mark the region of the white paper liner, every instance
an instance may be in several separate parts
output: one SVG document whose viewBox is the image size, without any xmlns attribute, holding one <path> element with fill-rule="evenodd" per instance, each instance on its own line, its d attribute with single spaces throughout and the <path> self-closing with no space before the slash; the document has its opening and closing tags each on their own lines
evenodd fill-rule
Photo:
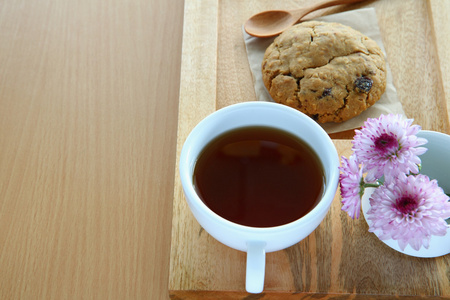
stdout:
<svg viewBox="0 0 450 300">
<path fill-rule="evenodd" d="M 386 59 L 386 71 L 387 79 L 386 89 L 379 101 L 359 115 L 342 123 L 331 123 L 319 124 L 324 128 L 327 133 L 334 133 L 344 131 L 361 127 L 367 118 L 376 118 L 383 114 L 401 114 L 405 116 L 401 103 L 398 99 L 391 72 L 389 65 Z M 377 42 L 383 53 L 386 57 L 386 53 L 382 41 L 375 10 L 374 8 L 364 8 L 330 15 L 316 18 L 314 20 L 330 22 L 337 22 L 352 27 Z M 262 76 L 261 65 L 266 48 L 272 43 L 275 38 L 259 38 L 248 35 L 242 26 L 243 33 L 248 59 L 253 76 L 253 79 L 257 100 L 262 101 L 274 101 L 266 89 L 262 80 Z"/>
</svg>

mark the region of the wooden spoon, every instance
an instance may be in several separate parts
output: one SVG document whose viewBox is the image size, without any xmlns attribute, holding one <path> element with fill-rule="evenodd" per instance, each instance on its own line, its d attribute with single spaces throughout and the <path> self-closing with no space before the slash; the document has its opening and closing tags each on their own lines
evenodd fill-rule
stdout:
<svg viewBox="0 0 450 300">
<path fill-rule="evenodd" d="M 364 1 L 362 0 L 323 0 L 306 7 L 294 10 L 287 11 L 281 10 L 271 10 L 262 12 L 255 15 L 250 18 L 245 22 L 244 27 L 245 31 L 250 35 L 257 37 L 271 37 L 277 35 L 298 22 L 306 15 L 314 11 L 324 8 L 337 5 L 354 3 Z"/>
</svg>

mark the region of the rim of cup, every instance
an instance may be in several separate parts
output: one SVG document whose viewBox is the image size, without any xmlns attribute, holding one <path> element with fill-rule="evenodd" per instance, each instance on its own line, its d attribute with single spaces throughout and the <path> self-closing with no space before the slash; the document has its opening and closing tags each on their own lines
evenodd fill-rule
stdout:
<svg viewBox="0 0 450 300">
<path fill-rule="evenodd" d="M 244 102 L 227 106 L 216 111 L 207 116 L 194 127 L 185 141 L 180 156 L 180 177 L 185 193 L 190 195 L 187 198 L 188 202 L 193 201 L 195 206 L 205 212 L 208 218 L 213 219 L 227 226 L 240 230 L 244 230 L 257 233 L 267 233 L 276 232 L 281 230 L 288 231 L 297 227 L 301 223 L 305 223 L 314 222 L 317 214 L 322 214 L 327 212 L 335 196 L 339 178 L 339 157 L 336 149 L 331 139 L 322 127 L 309 117 L 293 108 L 276 103 L 268 102 L 250 101 L 252 102 Z M 192 145 L 191 144 L 196 137 L 196 134 L 209 124 L 211 118 L 215 118 L 219 115 L 228 113 L 232 110 L 240 109 L 246 106 L 274 106 L 270 109 L 275 109 L 282 110 L 286 113 L 303 118 L 305 122 L 319 134 L 323 136 L 323 140 L 329 147 L 330 155 L 330 173 L 326 181 L 321 201 L 318 202 L 314 208 L 302 217 L 289 223 L 271 227 L 255 227 L 238 224 L 228 220 L 222 217 L 209 208 L 201 199 L 197 193 L 192 182 L 193 171 L 195 167 L 196 160 L 201 153 L 201 151 L 196 155 L 194 159 L 189 160 Z M 220 133 L 211 138 L 215 139 Z M 326 202 L 323 199 L 332 199 Z M 328 167 L 323 166 L 324 169 Z M 323 164 L 322 158 L 321 163 Z"/>
</svg>

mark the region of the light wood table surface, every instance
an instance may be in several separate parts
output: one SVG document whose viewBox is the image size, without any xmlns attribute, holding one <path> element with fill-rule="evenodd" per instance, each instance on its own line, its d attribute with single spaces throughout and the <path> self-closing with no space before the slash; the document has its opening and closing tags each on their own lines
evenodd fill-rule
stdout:
<svg viewBox="0 0 450 300">
<path fill-rule="evenodd" d="M 239 26 L 249 13 L 280 4 L 286 7 L 297 5 L 303 1 L 185 0 L 146 0 L 124 1 L 114 0 L 48 1 L 2 0 L 0 4 L 0 299 L 167 299 L 171 288 L 173 297 L 204 296 L 218 298 L 217 290 L 229 288 L 228 297 L 244 298 L 241 267 L 245 259 L 241 253 L 224 249 L 205 234 L 200 235 L 207 254 L 200 263 L 191 257 L 188 263 L 197 264 L 197 269 L 176 269 L 169 275 L 171 250 L 190 246 L 171 243 L 172 203 L 181 200 L 176 175 L 176 150 L 189 128 L 178 124 L 179 101 L 191 99 L 213 97 L 213 102 L 190 102 L 191 108 L 200 112 L 182 117 L 191 126 L 209 112 L 253 95 L 251 79 L 234 26 Z M 419 23 L 410 28 L 404 27 L 400 40 L 388 39 L 390 61 L 400 97 L 406 104 L 411 94 L 413 105 L 407 105 L 407 113 L 421 122 L 425 129 L 449 132 L 448 120 L 450 88 L 449 26 L 443 26 L 450 10 L 447 0 L 408 0 L 404 10 L 398 10 L 399 0 L 373 2 L 373 6 L 387 7 L 385 18 L 381 18 L 383 32 L 392 36 L 400 25 L 409 25 L 408 19 Z M 426 270 L 437 271 L 424 288 L 410 272 L 400 288 L 400 294 L 410 293 L 448 295 L 448 259 L 427 262 Z M 341 289 L 350 298 L 360 289 L 391 293 L 369 277 L 358 286 L 349 280 L 344 286 L 331 282 L 330 287 Z M 319 245 L 321 236 L 315 235 L 313 240 L 284 252 L 289 256 L 305 253 L 316 263 L 321 256 L 310 250 L 311 245 Z M 215 256 L 210 252 L 218 249 L 234 262 L 225 268 L 219 263 L 205 273 Z M 317 281 L 305 280 L 292 288 L 292 292 L 306 285 L 312 290 L 329 291 Z M 399 258 L 411 273 L 422 260 Z M 276 255 L 268 260 L 273 273 L 288 265 L 277 266 Z M 343 227 L 363 237 L 362 228 L 349 226 L 346 218 Z M 419 100 L 426 96 L 435 99 L 431 106 Z M 413 44 L 418 48 L 405 48 L 407 56 L 399 55 L 401 49 Z M 181 112 L 190 111 L 185 102 L 181 102 Z M 339 269 L 333 269 L 332 278 L 340 278 Z M 323 272 L 313 266 L 304 272 Z M 292 284 L 292 276 L 286 273 L 286 283 Z M 191 51 L 209 49 L 197 56 Z M 424 52 L 428 55 L 426 61 L 418 59 Z M 213 72 L 205 79 L 205 68 Z M 369 260 L 361 267 L 374 266 Z M 385 262 L 400 257 L 393 254 Z M 368 245 L 379 245 L 368 238 Z M 196 22 L 201 13 L 206 19 Z M 270 288 L 275 289 L 277 282 L 272 281 Z M 407 62 L 418 62 L 412 68 Z"/>
<path fill-rule="evenodd" d="M 111 0 L 51 1 L 1 0 L 0 5 L 0 299 L 167 299 L 174 171 L 184 2 L 180 0 L 137 0 L 131 1 Z"/>
</svg>

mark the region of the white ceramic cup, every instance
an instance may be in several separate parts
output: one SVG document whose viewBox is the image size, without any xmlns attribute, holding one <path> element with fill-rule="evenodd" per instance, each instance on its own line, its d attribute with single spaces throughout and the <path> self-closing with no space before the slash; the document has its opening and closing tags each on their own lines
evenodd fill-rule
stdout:
<svg viewBox="0 0 450 300">
<path fill-rule="evenodd" d="M 194 216 L 202 227 L 212 236 L 223 244 L 238 250 L 247 252 L 246 281 L 246 290 L 251 293 L 259 293 L 263 291 L 265 271 L 265 253 L 284 249 L 297 243 L 309 235 L 321 222 L 327 213 L 337 190 L 339 175 L 339 158 L 335 146 L 326 132 L 314 121 L 304 114 L 292 108 L 280 104 L 267 102 L 245 102 L 228 106 L 213 113 L 205 118 L 194 128 L 185 141 L 181 152 L 179 168 L 183 189 L 189 206 Z M 234 223 L 221 217 L 208 208 L 197 194 L 193 184 L 193 174 L 197 159 L 205 146 L 213 139 L 219 135 L 230 130 L 248 126 L 267 126 L 287 131 L 305 141 L 315 151 L 322 163 L 324 170 L 325 186 L 321 200 L 310 212 L 298 220 L 280 226 L 261 228 L 245 226 Z"/>
</svg>

